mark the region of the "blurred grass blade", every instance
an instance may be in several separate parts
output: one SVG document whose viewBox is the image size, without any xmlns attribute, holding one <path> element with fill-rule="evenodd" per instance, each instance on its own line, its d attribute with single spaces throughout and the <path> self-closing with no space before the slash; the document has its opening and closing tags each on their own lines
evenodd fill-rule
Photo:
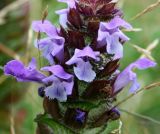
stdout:
<svg viewBox="0 0 160 134">
<path fill-rule="evenodd" d="M 14 127 L 14 117 L 12 115 L 10 115 L 10 132 L 11 134 L 17 134 L 15 133 L 15 127 Z M 12 114 L 12 113 L 11 113 Z"/>
<path fill-rule="evenodd" d="M 158 125 L 160 125 L 160 121 L 154 119 L 150 117 L 136 113 L 128 111 L 123 109 L 118 109 L 121 111 L 126 113 L 135 117 L 137 117 L 143 120 L 148 121 L 149 121 Z"/>
<path fill-rule="evenodd" d="M 142 31 L 142 28 L 134 28 L 132 29 L 122 29 L 122 31 L 127 32 L 138 32 Z"/>
<path fill-rule="evenodd" d="M 1 10 L 0 11 L 0 24 L 1 24 L 5 23 L 5 19 L 4 19 L 8 12 L 10 12 L 16 9 L 20 6 L 27 2 L 29 0 L 18 0 L 14 2 L 13 2 L 7 6 L 5 7 Z"/>
<path fill-rule="evenodd" d="M 145 90 L 149 90 L 153 88 L 158 87 L 160 86 L 160 82 L 156 82 L 156 83 L 151 84 L 145 87 Z"/>
<path fill-rule="evenodd" d="M 152 50 L 156 48 L 157 47 L 159 43 L 159 39 L 156 39 L 150 44 L 149 45 L 146 49 L 146 51 L 150 54 L 148 55 L 144 55 L 144 54 L 139 58 L 147 57 L 152 60 L 155 61 L 155 60 L 152 56 Z"/>
<path fill-rule="evenodd" d="M 28 63 L 31 55 L 32 50 L 31 52 L 31 48 L 33 41 L 32 43 L 33 36 L 33 32 L 31 27 L 29 27 L 28 31 L 27 35 L 28 33 L 27 38 L 27 43 L 25 51 L 25 55 L 24 58 L 25 56 L 24 63 L 27 64 Z"/>
<path fill-rule="evenodd" d="M 159 43 L 159 39 L 155 39 L 148 47 L 147 49 L 148 51 L 153 50 L 156 46 L 157 48 L 157 46 Z"/>
<path fill-rule="evenodd" d="M 42 14 L 42 22 L 43 24 L 48 15 L 48 5 L 47 5 Z"/>
<path fill-rule="evenodd" d="M 19 60 L 20 58 L 21 57 L 17 54 L 15 53 L 17 52 L 15 52 L 9 48 L 4 45 L 5 44 L 0 43 L 0 51 L 13 58 L 14 59 L 15 59 Z"/>
<path fill-rule="evenodd" d="M 2 84 L 8 77 L 4 75 L 0 76 L 0 84 Z"/>
<path fill-rule="evenodd" d="M 150 5 L 141 12 L 134 16 L 131 20 L 132 21 L 140 17 L 149 12 L 150 12 L 156 8 L 160 5 L 160 0 L 158 0 L 158 1 Z"/>
<path fill-rule="evenodd" d="M 142 48 L 137 45 L 132 45 L 132 48 L 133 46 L 136 50 L 142 54 L 140 58 L 142 58 L 146 57 L 150 59 L 151 60 L 155 61 L 155 60 L 152 56 L 152 52 L 151 51 L 155 48 L 156 48 L 159 43 L 159 39 L 155 39 L 151 44 L 150 43 L 146 49 Z"/>
<path fill-rule="evenodd" d="M 112 109 L 117 107 L 125 102 L 138 94 L 145 90 L 154 89 L 152 88 L 160 87 L 160 82 L 156 82 L 151 84 L 150 84 L 141 88 L 134 93 L 131 94 L 122 100 L 118 102 L 117 103 L 116 105 L 111 108 Z"/>
<path fill-rule="evenodd" d="M 0 66 L 0 70 L 3 70 L 3 66 Z"/>
</svg>

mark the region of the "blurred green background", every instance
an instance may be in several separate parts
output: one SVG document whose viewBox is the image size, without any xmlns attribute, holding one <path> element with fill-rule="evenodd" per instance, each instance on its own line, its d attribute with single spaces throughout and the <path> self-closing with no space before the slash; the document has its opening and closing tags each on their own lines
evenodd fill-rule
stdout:
<svg viewBox="0 0 160 134">
<path fill-rule="evenodd" d="M 49 8 L 49 14 L 47 18 L 51 21 L 58 27 L 58 16 L 53 11 L 60 9 L 66 5 L 53 0 L 1 0 L 0 2 L 0 65 L 1 67 L 8 61 L 14 58 L 17 58 L 17 53 L 21 59 L 26 62 L 33 56 L 38 59 L 38 51 L 34 48 L 33 41 L 35 37 L 30 36 L 29 31 L 31 22 L 41 18 L 42 12 L 45 8 L 47 4 Z M 31 134 L 35 133 L 36 123 L 33 121 L 37 114 L 43 112 L 42 107 L 42 100 L 37 94 L 37 89 L 38 85 L 32 84 L 18 84 L 14 79 L 3 76 L 3 72 L 0 68 L 0 134 L 10 134 L 13 127 L 17 134 Z M 135 20 L 131 21 L 131 18 L 144 9 L 149 5 L 156 2 L 156 0 L 119 0 L 119 7 L 123 10 L 124 14 L 124 18 L 132 24 L 136 28 L 140 28 L 143 30 L 139 32 L 125 32 L 131 39 L 124 47 L 124 57 L 121 62 L 121 66 L 120 70 L 124 69 L 126 66 L 141 56 L 141 53 L 131 46 L 135 44 L 143 48 L 147 48 L 148 45 L 156 39 L 160 39 L 160 6 L 156 8 L 152 11 Z M 120 106 L 120 108 L 129 111 L 130 114 L 122 111 L 121 114 L 121 119 L 123 123 L 122 130 L 122 134 L 160 134 L 160 124 L 150 121 L 142 119 L 136 116 L 131 114 L 131 113 L 138 113 L 142 115 L 148 116 L 160 121 L 160 89 L 156 88 L 151 90 L 145 91 L 134 97 Z M 160 43 L 152 52 L 152 55 L 158 64 L 156 68 L 143 71 L 136 70 L 139 80 L 142 85 L 146 85 L 160 80 L 160 75 L 159 77 L 160 69 L 159 65 L 160 63 Z M 128 95 L 127 89 L 119 95 L 117 100 L 120 100 Z M 28 41 L 28 37 L 30 41 Z M 29 53 L 27 52 L 29 49 Z"/>
</svg>

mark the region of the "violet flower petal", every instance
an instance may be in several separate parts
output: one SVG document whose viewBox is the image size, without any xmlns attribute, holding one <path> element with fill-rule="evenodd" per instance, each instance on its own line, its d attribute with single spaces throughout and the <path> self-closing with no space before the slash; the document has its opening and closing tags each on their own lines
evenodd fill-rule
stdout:
<svg viewBox="0 0 160 134">
<path fill-rule="evenodd" d="M 37 65 L 36 60 L 35 58 L 32 58 L 31 62 L 29 63 L 28 68 L 32 70 L 36 69 L 36 63 Z"/>
<path fill-rule="evenodd" d="M 42 54 L 44 58 L 48 60 L 50 64 L 54 64 L 53 55 L 52 57 L 52 52 L 54 48 L 53 42 L 49 39 L 51 38 L 46 38 L 42 39 L 35 43 L 35 45 L 38 49 L 42 51 Z"/>
<path fill-rule="evenodd" d="M 117 34 L 122 41 L 125 42 L 130 40 L 130 38 L 125 35 L 121 30 L 117 30 L 116 34 Z"/>
<path fill-rule="evenodd" d="M 95 60 L 99 60 L 98 56 L 101 54 L 97 51 L 93 51 L 91 47 L 88 46 L 86 47 L 82 50 L 78 49 L 75 49 L 75 52 L 72 58 L 66 62 L 67 65 L 71 65 L 77 63 L 81 61 L 81 58 L 85 57 L 89 57 Z"/>
<path fill-rule="evenodd" d="M 55 13 L 59 15 L 59 21 L 61 26 L 65 28 L 67 28 L 67 21 L 68 23 L 67 15 L 71 7 L 72 8 L 76 8 L 75 1 L 76 0 L 59 0 L 57 1 L 67 3 L 68 7 L 67 9 L 64 9 L 56 11 Z"/>
<path fill-rule="evenodd" d="M 74 83 L 73 78 L 71 78 L 67 80 L 61 80 L 61 83 L 64 87 L 67 95 L 71 95 L 72 93 L 72 91 Z M 47 84 L 51 82 L 53 83 L 57 83 L 55 82 L 60 81 L 59 77 L 58 79 L 54 74 L 50 76 L 45 78 L 44 80 L 43 78 L 43 82 Z"/>
<path fill-rule="evenodd" d="M 49 22 L 51 21 L 45 20 L 43 23 L 42 20 L 37 20 L 39 21 L 33 21 L 32 24 L 32 29 L 36 32 L 43 32 L 47 34 L 47 35 L 52 37 L 57 35 L 57 30 L 55 26 L 51 24 L 53 23 Z"/>
<path fill-rule="evenodd" d="M 101 53 L 97 51 L 93 51 L 93 49 L 91 47 L 87 46 L 82 50 L 78 50 L 80 51 L 75 55 L 79 58 L 82 57 L 89 57 L 93 59 L 97 60 L 97 58 L 100 54 Z"/>
<path fill-rule="evenodd" d="M 85 117 L 86 113 L 80 110 L 76 110 L 77 114 L 76 112 L 76 117 L 75 118 L 78 122 L 83 123 L 84 123 L 85 119 Z"/>
<path fill-rule="evenodd" d="M 47 77 L 42 80 L 44 84 L 45 83 L 46 85 L 52 82 L 60 81 L 59 80 L 55 75 L 51 75 Z"/>
<path fill-rule="evenodd" d="M 97 51 L 93 51 L 92 48 L 91 48 L 89 46 L 85 47 L 83 50 L 77 49 L 75 49 L 75 52 L 72 58 L 65 63 L 68 65 L 76 64 L 76 67 L 74 67 L 74 72 L 78 79 L 81 80 L 88 82 L 89 82 L 93 81 L 96 76 L 96 73 L 92 70 L 92 66 L 89 61 L 86 61 L 86 62 L 82 59 L 85 57 L 89 57 L 95 60 L 99 60 L 98 56 L 99 56 L 100 53 Z"/>
<path fill-rule="evenodd" d="M 70 74 L 64 71 L 63 67 L 59 65 L 56 65 L 52 66 L 44 67 L 40 70 L 47 71 L 49 71 L 53 73 L 56 77 L 66 80 L 71 79 L 73 76 Z"/>
<path fill-rule="evenodd" d="M 107 42 L 111 43 L 111 37 L 109 33 L 107 32 L 101 31 L 99 28 L 98 35 L 97 42 L 98 40 L 98 46 L 96 47 L 100 48 L 108 44 L 107 43 Z"/>
<path fill-rule="evenodd" d="M 62 82 L 57 81 L 55 82 L 50 86 L 49 86 L 46 88 L 45 88 L 44 92 L 45 90 L 45 96 L 49 97 L 49 99 L 56 99 L 60 101 L 61 102 L 65 102 L 67 100 L 67 96 L 64 86 L 60 83 Z"/>
<path fill-rule="evenodd" d="M 54 62 L 53 57 L 56 57 L 61 63 L 64 59 L 64 38 L 59 37 L 59 40 L 58 38 L 54 39 L 55 38 L 48 38 L 50 37 L 46 38 L 40 40 L 36 42 L 36 47 L 40 49 L 43 53 L 43 56 L 51 63 L 49 64 L 53 64 Z"/>
<path fill-rule="evenodd" d="M 62 83 L 65 88 L 65 90 L 67 94 L 67 95 L 71 95 L 72 93 L 72 91 L 74 83 L 73 78 L 69 81 L 63 81 Z"/>
<path fill-rule="evenodd" d="M 55 13 L 59 15 L 59 22 L 62 27 L 67 28 L 67 24 L 68 20 L 67 17 L 67 13 L 70 11 L 67 9 L 61 9 L 63 10 L 59 10 L 55 12 Z"/>
<path fill-rule="evenodd" d="M 114 58 L 112 59 L 118 59 L 123 57 L 123 47 L 120 41 L 119 41 L 120 39 L 125 42 L 126 41 L 130 40 L 129 39 L 124 33 L 120 31 L 118 26 L 123 26 L 127 28 L 130 28 L 130 25 L 128 23 L 124 22 L 122 24 L 118 24 L 118 21 L 123 21 L 122 19 L 118 17 L 119 18 L 115 18 L 114 20 L 107 23 L 101 22 L 100 25 L 98 32 L 98 36 L 97 40 L 98 42 L 98 46 L 96 47 L 100 48 L 106 45 L 106 49 L 109 54 L 114 54 Z"/>
<path fill-rule="evenodd" d="M 96 74 L 92 69 L 92 65 L 88 62 L 86 62 L 81 59 L 76 65 L 78 66 L 74 67 L 74 72 L 78 79 L 81 80 L 88 82 L 89 82 L 93 81 L 96 76 Z"/>
<path fill-rule="evenodd" d="M 119 74 L 114 84 L 114 93 L 118 92 L 123 88 L 129 84 L 131 84 L 131 87 L 129 91 L 132 93 L 136 92 L 139 88 L 140 86 L 138 82 L 137 83 L 137 79 L 136 72 L 135 74 L 132 70 L 135 68 L 141 69 L 139 70 L 146 69 L 152 67 L 153 67 L 157 64 L 156 63 L 146 58 L 141 58 L 143 59 L 138 59 L 138 60 L 132 63 L 125 69 Z"/>
<path fill-rule="evenodd" d="M 82 58 L 78 58 L 77 55 L 80 51 L 80 49 L 75 49 L 74 55 L 73 55 L 71 59 L 69 59 L 66 63 L 67 65 L 71 65 L 76 63 L 80 61 L 81 59 Z"/>
<path fill-rule="evenodd" d="M 99 46 L 99 48 L 106 45 L 106 50 L 108 54 L 114 54 L 114 58 L 112 59 L 119 59 L 123 57 L 123 47 L 121 43 L 119 41 L 119 34 L 120 33 L 116 32 L 115 33 L 111 35 L 107 32 L 105 32 L 99 31 L 99 36 L 97 40 L 98 40 L 99 44 L 98 48 Z"/>
<path fill-rule="evenodd" d="M 107 23 L 106 22 L 105 28 L 108 29 L 114 29 L 119 27 L 123 27 L 127 29 L 132 29 L 132 26 L 128 23 L 118 16 L 115 17 L 110 21 Z"/>
<path fill-rule="evenodd" d="M 20 61 L 14 60 L 12 60 L 8 62 L 4 67 L 4 71 L 5 75 L 11 75 L 16 77 L 19 76 L 23 75 L 24 73 L 25 68 L 22 62 Z"/>
<path fill-rule="evenodd" d="M 35 66 L 36 67 L 35 63 L 36 63 L 35 59 L 32 59 L 32 60 L 29 66 L 27 67 L 25 67 L 23 63 L 17 60 L 13 60 L 7 63 L 4 67 L 4 71 L 5 75 L 9 75 L 13 76 L 19 81 L 23 82 L 27 82 L 32 81 L 42 83 L 42 78 L 43 80 L 46 76 L 41 73 L 37 70 L 36 70 Z"/>
<path fill-rule="evenodd" d="M 119 38 L 117 34 L 115 32 L 111 37 L 110 35 L 110 39 L 107 40 L 107 45 L 106 49 L 107 47 L 107 52 L 110 54 L 114 54 L 113 60 L 114 58 L 114 60 L 119 59 L 123 57 L 123 47 L 121 43 L 119 42 Z"/>
</svg>

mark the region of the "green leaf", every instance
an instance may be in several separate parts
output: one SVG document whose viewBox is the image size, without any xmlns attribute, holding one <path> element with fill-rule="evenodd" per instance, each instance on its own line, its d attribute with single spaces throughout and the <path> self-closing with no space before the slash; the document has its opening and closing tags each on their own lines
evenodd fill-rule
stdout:
<svg viewBox="0 0 160 134">
<path fill-rule="evenodd" d="M 115 120 L 117 121 L 112 121 L 107 123 L 100 127 L 94 128 L 86 129 L 81 132 L 81 134 L 121 134 L 121 129 L 120 131 L 121 127 L 121 123 L 120 120 Z"/>
<path fill-rule="evenodd" d="M 120 120 L 115 120 L 117 121 L 112 121 L 108 123 L 107 128 L 103 131 L 104 132 L 100 134 L 120 134 L 121 132 L 121 127 L 122 125 Z"/>
<path fill-rule="evenodd" d="M 46 114 L 42 115 L 36 116 L 38 117 L 34 120 L 37 122 L 42 123 L 47 125 L 53 130 L 54 134 L 76 134 L 76 132 L 75 132 L 70 128 L 69 128 L 63 124 L 57 121 L 52 118 L 48 117 L 50 116 Z"/>
<path fill-rule="evenodd" d="M 81 134 L 101 134 L 99 132 L 101 131 L 102 127 L 96 127 L 98 128 L 86 129 L 81 132 Z"/>
<path fill-rule="evenodd" d="M 84 101 L 75 101 L 71 102 L 66 102 L 60 103 L 63 105 L 67 107 L 74 108 L 78 108 L 83 110 L 88 111 L 94 108 L 98 107 L 98 105 L 96 104 L 90 103 L 92 102 Z"/>
</svg>

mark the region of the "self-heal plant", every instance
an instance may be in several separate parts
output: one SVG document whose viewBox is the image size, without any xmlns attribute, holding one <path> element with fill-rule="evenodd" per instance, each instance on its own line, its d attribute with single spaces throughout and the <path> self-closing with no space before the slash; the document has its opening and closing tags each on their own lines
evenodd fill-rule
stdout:
<svg viewBox="0 0 160 134">
<path fill-rule="evenodd" d="M 119 62 L 123 56 L 123 44 L 130 39 L 120 30 L 123 28 L 131 30 L 132 26 L 123 19 L 122 11 L 115 7 L 116 2 L 109 0 L 59 0 L 59 2 L 67 3 L 68 7 L 55 12 L 59 14 L 60 28 L 56 28 L 50 21 L 46 20 L 33 21 L 32 26 L 33 30 L 38 33 L 43 33 L 47 36 L 42 39 L 38 39 L 35 41 L 35 45 L 41 52 L 43 57 L 48 60 L 48 66 L 44 66 L 38 71 L 36 67 L 36 62 L 34 57 L 27 67 L 22 62 L 15 60 L 8 62 L 4 67 L 4 73 L 7 75 L 11 75 L 21 82 L 29 82 L 31 81 L 40 83 L 40 87 L 38 90 L 39 95 L 44 98 L 44 108 L 45 114 L 38 116 L 36 120 L 38 123 L 37 133 L 52 133 L 52 130 L 55 134 L 66 133 L 87 133 L 88 130 L 94 129 L 93 133 L 99 133 L 99 128 L 103 128 L 102 130 L 106 131 L 108 127 L 105 125 L 110 123 L 113 121 L 119 119 L 120 115 L 119 111 L 114 106 L 115 99 L 118 93 L 124 89 L 127 85 L 131 85 L 129 93 L 134 93 L 141 87 L 137 80 L 137 74 L 133 71 L 136 67 L 141 70 L 156 66 L 156 63 L 146 58 L 142 58 L 132 63 L 121 72 L 118 70 Z M 53 130 L 49 129 L 46 125 L 48 125 L 53 128 Z M 48 75 L 44 73 L 48 71 Z"/>
</svg>

